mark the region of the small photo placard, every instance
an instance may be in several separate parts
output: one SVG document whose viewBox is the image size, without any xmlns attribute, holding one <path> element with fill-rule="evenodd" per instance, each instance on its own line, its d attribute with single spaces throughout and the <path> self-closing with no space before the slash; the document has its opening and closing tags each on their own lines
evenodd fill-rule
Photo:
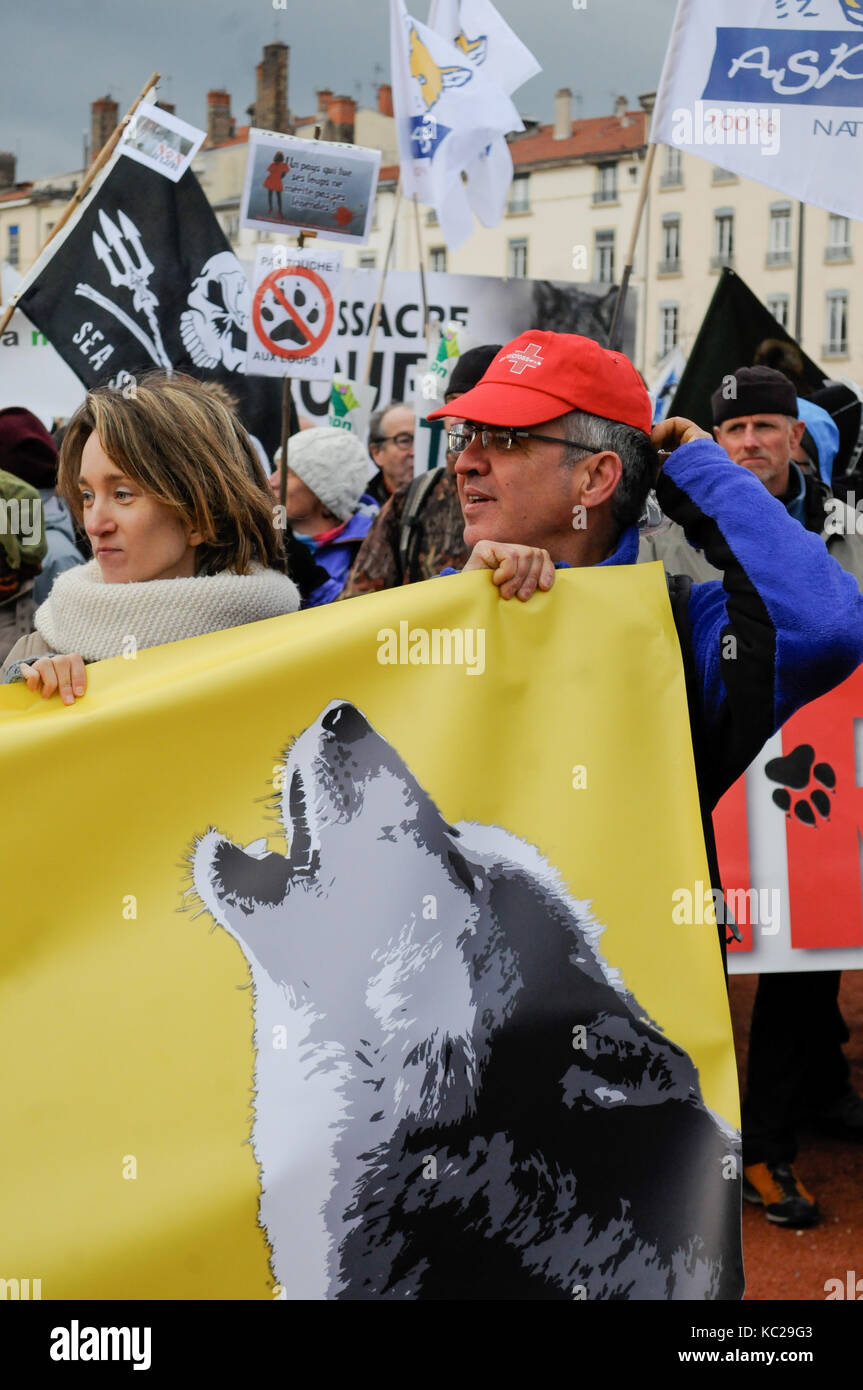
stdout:
<svg viewBox="0 0 863 1390">
<path fill-rule="evenodd" d="M 119 144 L 120 152 L 164 175 L 174 182 L 179 182 L 203 142 L 206 132 L 190 125 L 164 110 L 148 103 L 140 103 L 130 121 Z"/>
<path fill-rule="evenodd" d="M 252 128 L 250 132 L 244 191 L 240 212 L 240 225 L 259 231 L 294 233 L 313 230 L 322 238 L 362 245 L 368 240 L 381 159 L 380 151 L 352 145 L 304 139 Z"/>
</svg>

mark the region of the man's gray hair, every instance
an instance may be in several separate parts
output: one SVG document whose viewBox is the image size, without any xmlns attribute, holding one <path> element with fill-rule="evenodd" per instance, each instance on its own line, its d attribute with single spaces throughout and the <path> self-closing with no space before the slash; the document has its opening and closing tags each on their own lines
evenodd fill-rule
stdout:
<svg viewBox="0 0 863 1390">
<path fill-rule="evenodd" d="M 392 400 L 384 407 L 376 411 L 370 416 L 368 440 L 369 445 L 379 443 L 383 435 L 382 422 L 385 415 L 394 409 L 404 407 L 406 403 L 400 400 Z"/>
<path fill-rule="evenodd" d="M 590 448 L 575 447 L 567 451 L 563 460 L 564 464 L 573 464 L 595 452 L 608 451 L 616 453 L 620 457 L 623 467 L 622 475 L 612 498 L 612 517 L 621 529 L 638 522 L 658 470 L 658 455 L 648 436 L 641 430 L 575 409 L 562 418 L 564 437 Z"/>
</svg>

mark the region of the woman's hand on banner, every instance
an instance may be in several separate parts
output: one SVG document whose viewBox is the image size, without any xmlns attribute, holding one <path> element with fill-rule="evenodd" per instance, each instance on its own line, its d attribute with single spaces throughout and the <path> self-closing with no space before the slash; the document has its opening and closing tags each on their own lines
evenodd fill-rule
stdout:
<svg viewBox="0 0 863 1390">
<path fill-rule="evenodd" d="M 500 597 L 507 599 L 516 596 L 523 601 L 528 600 L 538 587 L 546 592 L 554 584 L 555 572 L 553 563 L 546 549 L 488 540 L 482 540 L 475 545 L 462 572 L 486 568 L 493 570 L 492 581 L 500 590 Z"/>
<path fill-rule="evenodd" d="M 660 463 L 664 461 L 662 454 L 666 456 L 679 446 L 700 439 L 713 439 L 712 435 L 702 429 L 693 422 L 682 417 L 671 417 L 658 424 L 653 430 L 651 440 L 656 449 L 661 453 Z"/>
<path fill-rule="evenodd" d="M 66 656 L 44 657 L 29 663 L 22 662 L 20 669 L 29 691 L 36 693 L 41 689 L 42 698 L 49 698 L 57 692 L 65 704 L 71 704 L 86 692 L 86 668 L 82 657 L 76 653 Z"/>
</svg>

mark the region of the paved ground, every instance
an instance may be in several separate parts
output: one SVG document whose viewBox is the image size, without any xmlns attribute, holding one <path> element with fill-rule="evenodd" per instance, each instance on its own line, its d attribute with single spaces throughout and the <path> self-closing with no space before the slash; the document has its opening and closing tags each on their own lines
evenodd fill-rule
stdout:
<svg viewBox="0 0 863 1390">
<path fill-rule="evenodd" d="M 743 1246 L 748 1300 L 825 1300 L 825 1280 L 838 1277 L 844 1281 L 848 1270 L 856 1270 L 856 1277 L 863 1279 L 863 1144 L 852 1145 L 804 1132 L 795 1169 L 803 1183 L 818 1201 L 823 1214 L 820 1225 L 801 1232 L 773 1226 L 754 1205 L 743 1203 Z M 852 1079 L 858 1091 L 863 1093 L 863 970 L 844 973 L 839 1002 L 852 1036 L 845 1049 L 852 1066 Z M 751 1009 L 757 980 L 751 975 L 730 978 L 730 995 L 741 1087 L 743 1083 Z"/>
</svg>

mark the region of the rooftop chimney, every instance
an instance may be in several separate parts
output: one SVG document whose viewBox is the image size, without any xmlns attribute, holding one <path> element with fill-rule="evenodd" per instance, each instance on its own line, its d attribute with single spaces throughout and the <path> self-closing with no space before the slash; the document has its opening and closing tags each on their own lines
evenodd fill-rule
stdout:
<svg viewBox="0 0 863 1390">
<path fill-rule="evenodd" d="M 217 145 L 225 143 L 233 133 L 234 125 L 231 113 L 231 99 L 228 92 L 220 89 L 207 91 L 207 134 L 206 141 L 207 145 Z"/>
<path fill-rule="evenodd" d="M 617 98 L 615 105 L 615 117 L 620 121 L 623 126 L 628 126 L 630 122 L 627 113 L 628 101 L 626 97 L 622 95 Z"/>
<path fill-rule="evenodd" d="M 652 115 L 654 109 L 657 92 L 653 91 L 639 96 L 638 100 L 641 108 L 648 115 Z"/>
<path fill-rule="evenodd" d="M 572 134 L 572 126 L 571 109 L 572 93 L 570 89 L 565 88 L 557 91 L 554 100 L 554 125 L 553 136 L 555 140 L 569 139 Z"/>
<path fill-rule="evenodd" d="M 379 113 L 386 116 L 392 117 L 394 113 L 392 93 L 392 89 L 391 85 L 387 83 L 383 83 L 378 87 L 377 98 L 377 108 Z"/>
<path fill-rule="evenodd" d="M 16 158 L 14 153 L 8 152 L 2 152 L 0 155 L 0 189 L 11 187 L 15 184 Z"/>
<path fill-rule="evenodd" d="M 265 46 L 263 52 L 263 59 L 256 69 L 257 87 L 254 111 L 254 125 L 260 128 L 281 132 L 288 132 L 288 112 L 287 103 L 289 47 L 278 40 Z"/>
<path fill-rule="evenodd" d="M 108 95 L 91 103 L 91 119 L 89 153 L 90 161 L 94 161 L 114 130 L 118 122 L 118 103 Z"/>
<path fill-rule="evenodd" d="M 170 114 L 175 114 L 175 103 L 163 101 L 160 100 L 155 103 L 158 108 L 163 110 Z"/>
<path fill-rule="evenodd" d="M 329 101 L 332 99 L 333 93 L 331 89 L 321 89 L 316 92 L 317 100 L 317 114 L 320 119 L 319 123 L 323 124 L 326 119 Z"/>
<path fill-rule="evenodd" d="M 327 118 L 323 138 L 330 140 L 352 143 L 354 138 L 354 129 L 356 101 L 347 95 L 330 97 L 327 108 Z"/>
</svg>

